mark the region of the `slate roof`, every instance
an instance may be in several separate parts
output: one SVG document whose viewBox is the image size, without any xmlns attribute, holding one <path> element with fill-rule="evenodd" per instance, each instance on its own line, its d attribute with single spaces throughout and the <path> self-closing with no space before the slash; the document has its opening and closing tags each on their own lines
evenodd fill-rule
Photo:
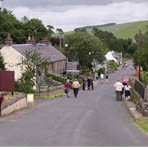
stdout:
<svg viewBox="0 0 148 150">
<path fill-rule="evenodd" d="M 18 44 L 16 45 L 12 45 L 12 47 L 18 51 L 18 52 L 24 56 L 25 56 L 25 51 L 28 50 L 35 50 L 40 53 L 43 58 L 50 58 L 50 62 L 54 62 L 62 60 L 65 60 L 66 58 L 66 56 L 64 55 L 58 50 L 50 44 L 49 45 L 43 44 L 38 44 L 34 45 L 30 44 Z"/>
</svg>

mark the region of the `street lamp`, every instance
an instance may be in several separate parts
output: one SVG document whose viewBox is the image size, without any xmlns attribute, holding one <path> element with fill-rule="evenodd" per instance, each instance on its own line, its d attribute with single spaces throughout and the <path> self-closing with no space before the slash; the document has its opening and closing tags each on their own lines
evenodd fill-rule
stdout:
<svg viewBox="0 0 148 150">
<path fill-rule="evenodd" d="M 67 64 L 68 60 L 67 53 L 68 44 L 66 42 L 65 45 L 65 49 L 66 57 L 65 70 L 65 74 L 67 71 Z"/>
</svg>

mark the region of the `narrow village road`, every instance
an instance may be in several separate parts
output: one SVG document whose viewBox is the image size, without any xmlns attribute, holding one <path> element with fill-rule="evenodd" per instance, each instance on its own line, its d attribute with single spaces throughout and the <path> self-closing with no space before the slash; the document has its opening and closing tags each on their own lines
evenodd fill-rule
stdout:
<svg viewBox="0 0 148 150">
<path fill-rule="evenodd" d="M 95 87 L 94 91 L 80 91 L 78 98 L 76 100 L 71 94 L 71 98 L 62 97 L 54 100 L 48 100 L 38 104 L 34 109 L 32 108 L 21 111 L 13 114 L 4 118 L 0 118 L 0 146 L 41 146 L 57 146 L 55 147 L 63 146 L 67 146 L 71 147 L 76 146 L 81 146 L 85 147 L 90 146 L 96 146 L 94 147 L 104 146 L 108 147 L 115 146 L 123 146 L 148 146 L 148 137 L 141 132 L 139 128 L 134 124 L 132 119 L 130 115 L 122 102 L 115 101 L 115 95 L 113 85 L 116 80 L 121 78 L 126 75 L 130 76 L 133 72 L 132 69 L 121 69 L 113 74 L 109 75 L 109 84 L 102 84 L 98 81 Z"/>
</svg>

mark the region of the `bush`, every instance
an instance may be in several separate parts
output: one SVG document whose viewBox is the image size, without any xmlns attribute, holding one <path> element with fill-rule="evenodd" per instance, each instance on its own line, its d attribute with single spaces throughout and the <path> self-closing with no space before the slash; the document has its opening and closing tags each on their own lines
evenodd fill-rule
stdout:
<svg viewBox="0 0 148 150">
<path fill-rule="evenodd" d="M 34 92 L 33 88 L 33 84 L 30 82 L 29 81 L 26 85 L 26 82 L 20 82 L 19 80 L 15 82 L 15 91 L 19 92 L 28 93 L 33 93 Z"/>
<path fill-rule="evenodd" d="M 145 71 L 141 72 L 141 78 L 143 83 L 148 84 L 148 72 L 143 72 Z"/>
<path fill-rule="evenodd" d="M 114 71 L 117 70 L 118 64 L 113 60 L 112 59 L 109 63 L 109 69 Z"/>
<path fill-rule="evenodd" d="M 101 73 L 105 74 L 105 67 L 100 68 L 97 72 L 98 74 L 99 77 Z"/>
<path fill-rule="evenodd" d="M 64 84 L 66 82 L 66 78 L 62 77 L 62 76 L 50 73 L 49 74 L 48 72 L 47 77 L 51 77 L 52 79 L 62 83 Z"/>
</svg>

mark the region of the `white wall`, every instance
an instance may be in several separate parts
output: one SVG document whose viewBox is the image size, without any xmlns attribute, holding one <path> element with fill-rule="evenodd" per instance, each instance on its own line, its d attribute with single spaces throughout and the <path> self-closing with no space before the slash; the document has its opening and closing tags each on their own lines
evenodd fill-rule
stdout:
<svg viewBox="0 0 148 150">
<path fill-rule="evenodd" d="M 0 50 L 2 57 L 4 58 L 4 62 L 7 64 L 5 66 L 6 70 L 10 71 L 14 71 L 15 73 L 15 80 L 19 79 L 20 78 L 23 71 L 23 70 L 20 65 L 16 65 L 22 61 L 23 60 L 21 59 L 25 57 L 18 52 L 11 46 L 5 46 Z"/>
</svg>

